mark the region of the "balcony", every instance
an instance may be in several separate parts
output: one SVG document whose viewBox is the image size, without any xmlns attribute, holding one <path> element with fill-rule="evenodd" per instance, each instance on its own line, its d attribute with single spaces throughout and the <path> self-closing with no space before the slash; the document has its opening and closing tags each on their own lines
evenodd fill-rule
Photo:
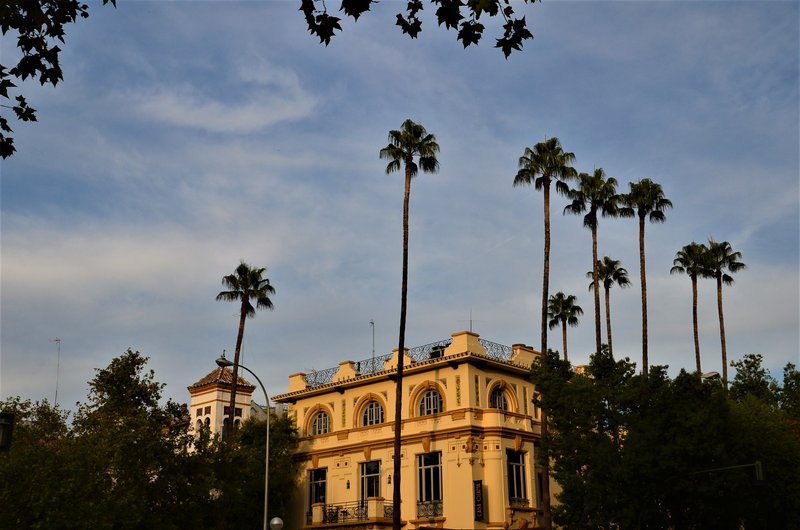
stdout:
<svg viewBox="0 0 800 530">
<path fill-rule="evenodd" d="M 422 519 L 439 517 L 443 516 L 443 501 L 439 500 L 433 501 L 417 501 L 417 518 Z"/>
<path fill-rule="evenodd" d="M 306 528 L 337 528 L 344 525 L 348 528 L 354 527 L 389 528 L 392 516 L 392 500 L 385 500 L 381 497 L 371 497 L 366 500 L 350 502 L 340 502 L 327 504 L 319 503 L 312 505 L 312 509 L 306 518 Z"/>
</svg>

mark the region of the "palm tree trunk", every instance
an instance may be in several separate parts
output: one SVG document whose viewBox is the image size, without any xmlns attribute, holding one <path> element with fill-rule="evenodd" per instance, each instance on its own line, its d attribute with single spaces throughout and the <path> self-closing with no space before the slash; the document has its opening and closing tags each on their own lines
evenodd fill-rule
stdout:
<svg viewBox="0 0 800 530">
<path fill-rule="evenodd" d="M 547 354 L 547 337 L 548 333 L 547 316 L 547 309 L 549 293 L 549 271 L 550 249 L 550 183 L 549 178 L 545 178 L 543 189 L 544 199 L 544 251 L 543 274 L 542 300 L 541 323 L 541 353 Z"/>
<path fill-rule="evenodd" d="M 401 416 L 402 412 L 404 349 L 407 303 L 408 265 L 409 208 L 411 179 L 411 160 L 410 156 L 406 159 L 405 172 L 405 183 L 403 213 L 403 254 L 400 321 L 398 348 L 398 359 L 395 404 L 394 447 L 393 470 L 393 530 L 401 530 L 401 431 L 402 425 Z"/>
<path fill-rule="evenodd" d="M 562 336 L 564 356 L 564 360 L 568 362 L 567 343 L 567 324 L 566 319 L 562 319 Z"/>
<path fill-rule="evenodd" d="M 228 437 L 235 431 L 235 406 L 237 394 L 238 371 L 239 365 L 241 347 L 242 343 L 246 317 L 247 316 L 245 302 L 243 301 L 241 306 L 240 321 L 234 356 L 234 363 L 232 368 L 233 372 L 232 377 L 232 385 L 230 398 L 229 415 L 229 428 L 225 429 L 223 422 L 223 437 Z"/>
<path fill-rule="evenodd" d="M 612 334 L 611 324 L 610 309 L 610 287 L 605 286 L 605 304 L 606 318 L 607 336 L 609 352 L 613 357 Z"/>
<path fill-rule="evenodd" d="M 696 369 L 698 374 L 702 374 L 701 365 L 701 361 L 699 345 L 698 320 L 697 311 L 698 304 L 697 302 L 698 298 L 697 289 L 697 279 L 696 275 L 692 275 L 691 279 L 692 281 L 693 309 L 693 333 L 696 362 Z"/>
<path fill-rule="evenodd" d="M 647 312 L 647 295 L 646 280 L 645 257 L 645 216 L 640 214 L 639 217 L 639 237 L 640 259 L 641 299 L 642 297 L 642 344 L 643 374 L 646 376 L 649 370 L 648 349 L 648 335 Z"/>
<path fill-rule="evenodd" d="M 718 310 L 720 330 L 721 349 L 722 359 L 722 376 L 724 388 L 727 389 L 728 378 L 727 373 L 727 361 L 726 342 L 724 324 L 722 289 L 722 281 L 721 274 L 717 272 L 717 292 Z"/>
<path fill-rule="evenodd" d="M 602 341 L 601 336 L 600 298 L 598 286 L 599 286 L 599 277 L 597 259 L 597 224 L 596 220 L 591 229 L 592 235 L 593 278 L 595 288 L 594 291 L 595 318 L 595 327 L 596 351 L 598 354 L 601 350 Z"/>
</svg>

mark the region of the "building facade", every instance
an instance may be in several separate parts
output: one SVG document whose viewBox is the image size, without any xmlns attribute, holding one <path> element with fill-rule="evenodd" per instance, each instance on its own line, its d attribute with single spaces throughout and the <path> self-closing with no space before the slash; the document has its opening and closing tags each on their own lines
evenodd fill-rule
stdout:
<svg viewBox="0 0 800 530">
<path fill-rule="evenodd" d="M 534 388 L 527 376 L 537 353 L 525 345 L 504 346 L 480 339 L 477 334 L 465 331 L 453 334 L 451 339 L 404 351 L 401 475 L 401 517 L 406 529 L 437 528 L 458 529 L 535 528 L 540 521 L 542 474 L 535 461 L 541 431 L 540 418 L 532 403 Z M 294 514 L 288 514 L 298 528 L 391 528 L 395 386 L 398 351 L 394 354 L 358 362 L 344 361 L 335 368 L 319 372 L 291 374 L 287 393 L 274 397 L 275 402 L 288 404 L 288 414 L 294 418 L 301 436 L 296 456 L 304 465 Z"/>
</svg>

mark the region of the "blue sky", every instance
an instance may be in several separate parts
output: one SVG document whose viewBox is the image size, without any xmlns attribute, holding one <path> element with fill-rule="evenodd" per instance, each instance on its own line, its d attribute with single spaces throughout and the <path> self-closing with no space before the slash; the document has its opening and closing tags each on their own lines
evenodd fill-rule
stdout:
<svg viewBox="0 0 800 530">
<path fill-rule="evenodd" d="M 381 2 L 325 47 L 308 34 L 296 2 L 121 2 L 116 9 L 93 4 L 90 17 L 70 29 L 62 57 L 65 80 L 56 88 L 25 84 L 28 101 L 40 111 L 38 124 L 15 124 L 17 155 L 2 162 L 0 397 L 54 398 L 57 336 L 62 339 L 59 401 L 68 408 L 85 397 L 93 372 L 130 346 L 148 356 L 167 397 L 187 401 L 186 387 L 210 371 L 221 350 L 233 351 L 238 320 L 236 305 L 214 302 L 222 278 L 242 260 L 268 268 L 275 308 L 247 322 L 243 358 L 274 394 L 284 392 L 289 374 L 371 356 L 373 318 L 377 354 L 396 348 L 400 289 L 402 177 L 387 174 L 377 152 L 406 117 L 422 123 L 441 143 L 439 174 L 419 176 L 412 185 L 408 345 L 426 344 L 466 328 L 471 310 L 474 330 L 493 342 L 538 344 L 542 262 L 542 196 L 532 189 L 511 187 L 523 149 L 554 135 L 576 156 L 579 171 L 601 167 L 627 191 L 628 182 L 647 177 L 659 182 L 674 205 L 665 224 L 647 226 L 650 359 L 671 369 L 693 368 L 690 281 L 668 273 L 676 251 L 691 241 L 729 240 L 748 266 L 724 292 L 729 359 L 760 352 L 776 377 L 787 362 L 800 363 L 798 100 L 799 29 L 797 2 L 552 2 L 522 6 L 535 39 L 507 60 L 492 44 L 499 27 L 488 22 L 483 45 L 463 50 L 453 34 L 437 27 L 428 6 L 420 39 L 410 40 L 393 25 L 399 2 Z M 581 325 L 569 331 L 570 358 L 584 363 L 593 347 L 592 300 L 585 274 L 591 267 L 591 238 L 578 217 L 560 215 L 566 199 L 554 197 L 550 290 L 574 293 L 585 312 Z M 615 353 L 641 361 L 637 224 L 634 220 L 602 219 L 599 228 L 599 252 L 623 261 L 635 286 L 611 292 Z M 706 280 L 700 284 L 700 336 L 704 370 L 721 370 L 715 286 Z M 16 54 L 13 39 L 3 38 L 3 63 Z M 561 348 L 557 329 L 550 346 Z"/>
</svg>

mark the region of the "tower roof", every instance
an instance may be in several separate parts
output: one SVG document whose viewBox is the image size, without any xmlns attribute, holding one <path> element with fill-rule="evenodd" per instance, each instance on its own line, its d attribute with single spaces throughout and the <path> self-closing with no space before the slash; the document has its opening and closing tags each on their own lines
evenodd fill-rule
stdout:
<svg viewBox="0 0 800 530">
<path fill-rule="evenodd" d="M 219 367 L 214 370 L 187 388 L 191 392 L 196 391 L 202 388 L 210 386 L 217 385 L 228 387 L 232 386 L 233 378 L 233 373 L 231 369 Z M 237 381 L 237 389 L 252 392 L 256 387 L 239 374 Z"/>
</svg>

